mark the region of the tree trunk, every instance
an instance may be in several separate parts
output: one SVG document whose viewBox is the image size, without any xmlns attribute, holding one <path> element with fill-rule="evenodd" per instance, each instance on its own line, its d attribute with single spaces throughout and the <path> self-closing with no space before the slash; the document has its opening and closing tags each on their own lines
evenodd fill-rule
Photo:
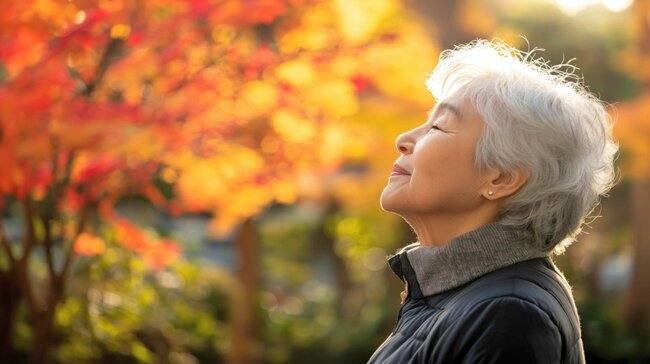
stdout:
<svg viewBox="0 0 650 364">
<path fill-rule="evenodd" d="M 30 363 L 35 364 L 47 364 L 51 363 L 51 355 L 54 321 L 54 311 L 50 310 L 43 312 L 35 318 L 34 329 L 34 340 L 30 355 Z"/>
<path fill-rule="evenodd" d="M 233 291 L 231 318 L 231 348 L 229 364 L 251 364 L 256 362 L 255 349 L 255 330 L 257 326 L 256 317 L 256 298 L 258 290 L 259 265 L 258 260 L 258 240 L 254 221 L 250 218 L 243 223 L 238 237 L 235 242 L 235 247 L 237 263 L 237 288 Z"/>
<path fill-rule="evenodd" d="M 16 311 L 20 298 L 20 290 L 17 284 L 17 280 L 15 276 L 15 269 L 0 272 L 0 362 L 11 362 L 15 354 L 15 349 L 13 345 L 13 335 Z"/>
<path fill-rule="evenodd" d="M 643 181 L 636 181 L 632 183 L 631 192 L 631 196 L 633 235 L 634 252 L 633 259 L 633 272 L 625 308 L 625 317 L 630 326 L 642 329 L 650 329 L 650 263 L 650 225 L 648 222 L 648 216 L 650 216 L 650 178 Z"/>
<path fill-rule="evenodd" d="M 633 252 L 633 271 L 625 306 L 625 317 L 630 326 L 650 329 L 650 266 L 648 262 L 650 258 L 650 224 L 648 223 L 650 214 L 650 176 L 646 176 L 645 179 L 632 179 L 630 192 L 632 215 L 633 241 L 634 247 Z M 647 15 L 650 10 L 650 0 L 637 0 L 633 6 L 635 19 L 638 53 L 640 57 L 650 57 L 650 22 L 648 22 Z M 650 91 L 650 78 L 642 74 L 639 78 L 641 85 L 641 94 Z"/>
</svg>

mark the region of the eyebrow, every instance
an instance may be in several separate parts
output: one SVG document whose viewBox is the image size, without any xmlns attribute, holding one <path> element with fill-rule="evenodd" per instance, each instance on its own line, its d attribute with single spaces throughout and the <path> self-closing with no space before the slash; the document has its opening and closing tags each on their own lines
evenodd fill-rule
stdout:
<svg viewBox="0 0 650 364">
<path fill-rule="evenodd" d="M 450 111 L 455 114 L 455 116 L 459 119 L 461 119 L 461 113 L 459 109 L 455 106 L 449 103 L 445 102 L 441 102 L 437 104 L 436 105 L 432 111 L 431 115 L 435 114 L 436 113 L 440 110 L 446 109 Z"/>
</svg>

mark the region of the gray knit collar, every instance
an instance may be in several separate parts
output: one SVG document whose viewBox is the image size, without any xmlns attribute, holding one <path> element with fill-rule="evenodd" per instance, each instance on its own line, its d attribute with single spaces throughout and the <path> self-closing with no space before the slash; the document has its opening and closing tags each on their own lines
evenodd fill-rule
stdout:
<svg viewBox="0 0 650 364">
<path fill-rule="evenodd" d="M 539 247 L 543 244 L 535 244 L 534 235 L 530 230 L 515 227 L 507 226 L 495 222 L 483 226 L 454 238 L 441 247 L 433 247 L 421 246 L 418 242 L 408 245 L 389 258 L 389 264 L 395 273 L 408 284 L 408 290 L 412 297 L 419 298 L 429 296 L 458 287 L 490 272 L 527 260 L 549 256 L 550 252 Z"/>
</svg>

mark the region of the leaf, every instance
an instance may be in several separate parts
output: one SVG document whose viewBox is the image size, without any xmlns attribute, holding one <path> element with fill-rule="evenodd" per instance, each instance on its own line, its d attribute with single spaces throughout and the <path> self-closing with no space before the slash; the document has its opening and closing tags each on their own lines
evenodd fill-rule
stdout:
<svg viewBox="0 0 650 364">
<path fill-rule="evenodd" d="M 180 258 L 181 252 L 180 248 L 175 241 L 168 239 L 160 239 L 155 232 L 147 230 L 142 230 L 127 220 L 117 218 L 114 222 L 114 226 L 118 243 L 138 253 L 149 266 L 151 268 L 158 271 L 171 264 Z"/>
<path fill-rule="evenodd" d="M 314 123 L 287 109 L 279 109 L 274 112 L 271 118 L 271 123 L 274 129 L 281 137 L 287 141 L 309 143 L 316 135 L 317 129 Z"/>
<path fill-rule="evenodd" d="M 96 236 L 89 233 L 80 233 L 74 241 L 73 249 L 76 254 L 84 256 L 94 256 L 102 254 L 106 251 L 106 246 L 104 240 Z"/>
<path fill-rule="evenodd" d="M 332 116 L 349 116 L 353 114 L 358 110 L 359 106 L 354 85 L 347 81 L 333 79 L 335 80 L 323 80 L 317 84 L 305 91 L 305 101 L 311 106 Z"/>
<path fill-rule="evenodd" d="M 352 44 L 360 44 L 368 41 L 375 34 L 387 17 L 394 13 L 398 6 L 397 0 L 375 0 L 371 1 L 357 0 L 334 0 L 336 12 L 338 16 L 338 24 L 343 37 Z"/>
</svg>

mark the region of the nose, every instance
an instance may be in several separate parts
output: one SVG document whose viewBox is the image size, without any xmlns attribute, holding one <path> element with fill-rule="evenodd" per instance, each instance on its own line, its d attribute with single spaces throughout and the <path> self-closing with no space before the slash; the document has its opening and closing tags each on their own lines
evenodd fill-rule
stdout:
<svg viewBox="0 0 650 364">
<path fill-rule="evenodd" d="M 414 142 L 409 132 L 401 134 L 397 137 L 396 142 L 396 146 L 398 151 L 403 154 L 411 154 L 413 150 L 414 146 Z"/>
</svg>

